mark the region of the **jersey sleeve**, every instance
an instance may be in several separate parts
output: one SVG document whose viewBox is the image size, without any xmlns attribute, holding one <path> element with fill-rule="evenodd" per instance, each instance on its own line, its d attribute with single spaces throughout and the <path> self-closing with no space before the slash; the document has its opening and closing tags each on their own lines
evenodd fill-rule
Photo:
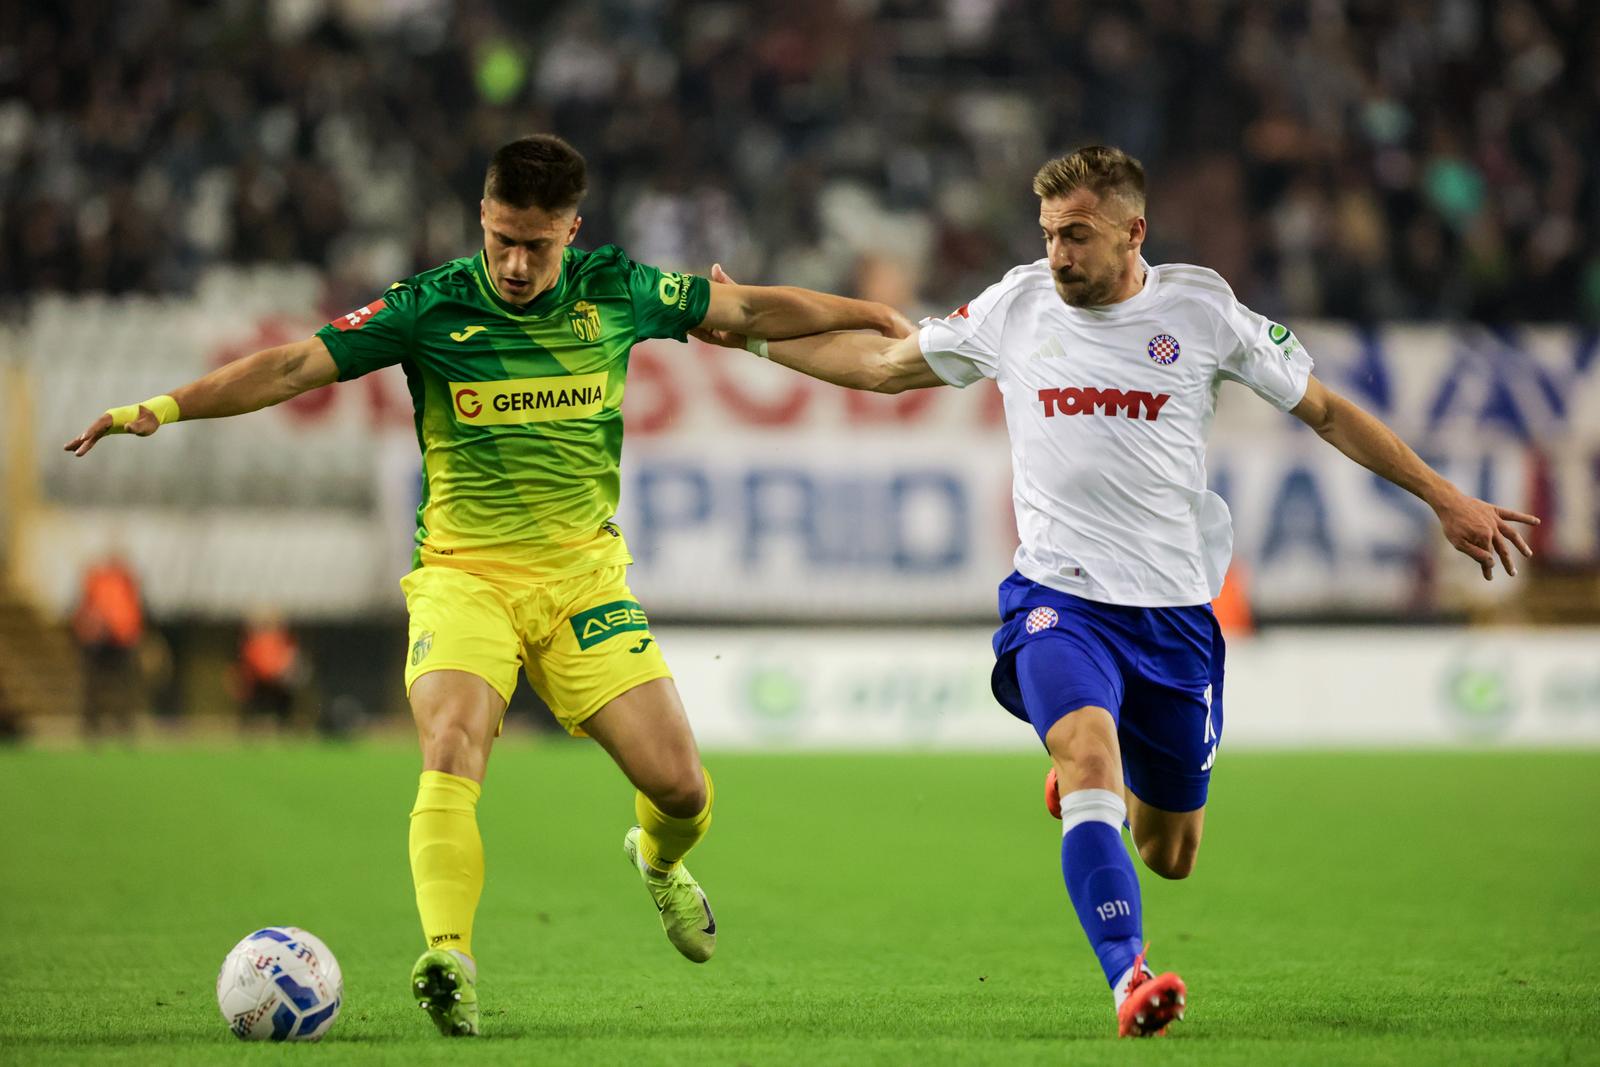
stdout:
<svg viewBox="0 0 1600 1067">
<path fill-rule="evenodd" d="M 1000 360 L 1000 341 L 1004 320 L 999 308 L 1011 287 L 1002 282 L 991 286 L 978 297 L 942 318 L 928 318 L 921 321 L 918 337 L 924 359 L 935 373 L 948 384 L 962 388 L 982 378 L 996 378 Z"/>
<path fill-rule="evenodd" d="M 369 304 L 337 318 L 316 332 L 327 347 L 338 369 L 338 381 L 346 381 L 401 362 L 411 351 L 416 316 L 417 298 L 415 290 L 398 282 L 381 297 Z"/>
<path fill-rule="evenodd" d="M 667 338 L 684 341 L 688 332 L 703 322 L 709 306 L 711 282 L 705 277 L 685 273 L 665 272 L 651 266 L 632 261 L 619 254 L 618 265 L 623 270 L 634 313 L 635 334 L 638 339 Z"/>
<path fill-rule="evenodd" d="M 1218 372 L 1221 377 L 1244 384 L 1263 399 L 1286 412 L 1296 406 L 1304 396 L 1314 362 L 1295 335 L 1286 327 L 1271 321 L 1234 299 L 1222 312 L 1230 330 L 1225 335 L 1225 344 L 1231 341 L 1235 347 L 1224 355 Z"/>
</svg>

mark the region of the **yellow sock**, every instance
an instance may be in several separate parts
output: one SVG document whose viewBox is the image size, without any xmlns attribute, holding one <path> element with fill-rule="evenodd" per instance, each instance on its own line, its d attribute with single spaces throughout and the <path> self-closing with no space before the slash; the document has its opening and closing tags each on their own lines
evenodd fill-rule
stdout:
<svg viewBox="0 0 1600 1067">
<path fill-rule="evenodd" d="M 482 790 L 476 781 L 439 771 L 422 772 L 416 802 L 410 817 L 409 850 L 417 904 L 427 945 L 431 948 L 453 949 L 472 956 L 471 940 L 474 917 L 484 882 L 483 849 L 474 811 Z"/>
<path fill-rule="evenodd" d="M 686 818 L 670 816 L 663 812 L 642 792 L 636 792 L 635 808 L 641 829 L 640 852 L 647 867 L 662 873 L 670 872 L 704 836 L 711 823 L 715 792 L 710 773 L 703 770 L 706 789 L 706 803 L 699 814 Z"/>
</svg>

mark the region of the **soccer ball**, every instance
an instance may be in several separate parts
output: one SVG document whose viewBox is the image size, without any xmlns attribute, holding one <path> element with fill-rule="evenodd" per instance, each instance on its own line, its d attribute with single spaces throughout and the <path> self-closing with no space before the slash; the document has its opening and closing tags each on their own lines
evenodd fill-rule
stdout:
<svg viewBox="0 0 1600 1067">
<path fill-rule="evenodd" d="M 248 935 L 234 946 L 222 963 L 217 980 L 217 999 L 222 1015 L 234 1034 L 243 1040 L 317 1040 L 328 1030 L 340 1011 L 343 991 L 342 975 L 336 958 L 320 939 L 297 927 L 266 927 Z"/>
</svg>

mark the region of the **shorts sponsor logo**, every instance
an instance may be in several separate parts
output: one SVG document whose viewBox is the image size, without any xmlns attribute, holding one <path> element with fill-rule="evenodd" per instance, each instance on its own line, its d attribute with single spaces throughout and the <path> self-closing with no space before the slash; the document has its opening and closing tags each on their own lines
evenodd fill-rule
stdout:
<svg viewBox="0 0 1600 1067">
<path fill-rule="evenodd" d="M 1048 419 L 1057 415 L 1102 414 L 1109 416 L 1121 414 L 1128 418 L 1142 417 L 1147 421 L 1156 421 L 1163 406 L 1171 399 L 1170 394 L 1156 394 L 1140 390 L 1105 389 L 1090 387 L 1063 387 L 1038 389 L 1038 398 L 1044 406 L 1044 416 Z"/>
<path fill-rule="evenodd" d="M 1059 620 L 1058 614 L 1053 608 L 1041 606 L 1031 610 L 1025 621 L 1025 629 L 1030 634 L 1035 634 L 1045 629 L 1054 627 Z"/>
<path fill-rule="evenodd" d="M 608 373 L 603 371 L 591 374 L 450 384 L 457 422 L 474 425 L 497 425 L 522 424 L 592 416 L 600 412 L 604 404 Z"/>
<path fill-rule="evenodd" d="M 386 299 L 381 297 L 368 305 L 357 309 L 333 320 L 330 324 L 341 331 L 359 329 L 377 313 L 386 306 Z"/>
<path fill-rule="evenodd" d="M 624 600 L 604 604 L 572 616 L 570 622 L 580 650 L 586 650 L 620 633 L 648 630 L 648 621 L 645 613 L 637 602 Z"/>
<path fill-rule="evenodd" d="M 601 332 L 601 322 L 599 308 L 590 301 L 578 301 L 572 308 L 569 314 L 569 323 L 575 335 L 584 342 L 593 342 L 599 339 Z"/>
<path fill-rule="evenodd" d="M 1165 366 L 1172 364 L 1178 359 L 1181 351 L 1179 343 L 1171 334 L 1161 333 L 1151 338 L 1147 345 L 1147 352 L 1149 356 L 1155 363 Z"/>
<path fill-rule="evenodd" d="M 413 644 L 410 655 L 410 662 L 412 666 L 417 666 L 425 659 L 431 650 L 434 635 L 432 631 L 421 634 Z"/>
</svg>

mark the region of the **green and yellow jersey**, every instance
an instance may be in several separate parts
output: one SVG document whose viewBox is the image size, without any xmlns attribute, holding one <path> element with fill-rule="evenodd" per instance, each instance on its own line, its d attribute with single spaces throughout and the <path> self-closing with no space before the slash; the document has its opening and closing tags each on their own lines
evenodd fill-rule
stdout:
<svg viewBox="0 0 1600 1067">
<path fill-rule="evenodd" d="M 389 365 L 401 364 L 411 392 L 424 473 L 414 565 L 447 565 L 480 572 L 551 578 L 630 560 L 624 541 L 611 523 L 619 500 L 624 382 L 632 345 L 645 338 L 684 338 L 705 316 L 710 298 L 708 280 L 633 263 L 614 245 L 588 252 L 567 248 L 558 283 L 523 307 L 502 300 L 494 288 L 481 252 L 399 282 L 380 298 L 318 331 L 338 367 L 341 382 Z"/>
</svg>

